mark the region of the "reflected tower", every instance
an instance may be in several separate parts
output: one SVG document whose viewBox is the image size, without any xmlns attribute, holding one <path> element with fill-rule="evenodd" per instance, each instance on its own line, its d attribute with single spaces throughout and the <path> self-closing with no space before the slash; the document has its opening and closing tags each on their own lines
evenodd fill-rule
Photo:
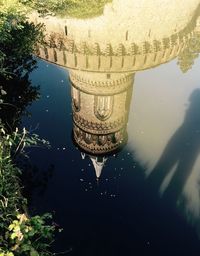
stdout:
<svg viewBox="0 0 200 256">
<path fill-rule="evenodd" d="M 127 0 L 125 5 L 123 0 L 114 0 L 110 3 L 106 4 L 102 16 L 85 19 L 67 17 L 63 18 L 50 16 L 45 17 L 41 17 L 37 12 L 33 12 L 30 16 L 30 20 L 37 24 L 44 23 L 46 28 L 46 32 L 43 45 L 38 45 L 36 53 L 39 57 L 69 69 L 72 95 L 73 121 L 74 125 L 73 132 L 75 141 L 82 151 L 90 154 L 93 163 L 98 177 L 106 159 L 103 155 L 113 152 L 122 146 L 127 139 L 126 128 L 132 91 L 133 82 L 136 71 L 147 69 L 168 62 L 181 54 L 187 47 L 189 41 L 195 32 L 196 22 L 199 10 L 199 0 L 181 1 L 183 0 L 167 1 L 161 4 L 160 0 L 149 0 L 139 1 Z"/>
<path fill-rule="evenodd" d="M 78 145 L 82 152 L 82 157 L 85 158 L 85 153 L 88 154 L 95 168 L 97 179 L 100 176 L 103 166 L 107 159 L 108 155 L 120 149 L 127 141 L 127 125 L 134 78 L 134 74 L 104 74 L 80 72 L 72 71 L 70 74 L 72 100 L 73 122 L 73 136 L 76 144 Z"/>
<path fill-rule="evenodd" d="M 81 77 L 79 71 L 78 75 L 76 72 L 71 72 L 70 76 L 72 95 L 73 123 L 74 121 L 74 138 L 78 145 L 84 150 L 92 154 L 103 154 L 112 152 L 122 145 L 126 140 L 127 134 L 126 129 L 130 104 L 134 76 L 131 74 L 125 74 L 121 75 L 115 74 L 92 74 L 93 81 L 87 80 L 87 74 L 83 73 Z M 91 78 L 91 74 L 89 74 L 89 79 Z"/>
</svg>

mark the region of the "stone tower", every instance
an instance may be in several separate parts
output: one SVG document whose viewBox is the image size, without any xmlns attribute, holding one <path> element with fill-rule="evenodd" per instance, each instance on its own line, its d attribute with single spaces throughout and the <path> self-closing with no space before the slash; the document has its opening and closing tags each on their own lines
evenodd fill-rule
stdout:
<svg viewBox="0 0 200 256">
<path fill-rule="evenodd" d="M 131 98 L 134 74 L 101 74 L 95 73 L 89 74 L 85 72 L 71 71 L 70 75 L 72 98 L 73 119 L 74 125 L 74 138 L 77 144 L 84 150 L 92 154 L 102 154 L 109 153 L 119 148 L 126 141 L 127 135 L 126 129 Z"/>
<path fill-rule="evenodd" d="M 133 0 L 126 0 L 125 4 L 123 0 L 115 0 L 105 6 L 103 15 L 95 18 L 87 19 L 64 18 L 54 17 L 40 17 L 37 12 L 31 14 L 30 19 L 36 23 L 44 23 L 46 27 L 45 45 L 38 45 L 36 53 L 39 57 L 62 66 L 68 68 L 69 72 L 71 87 L 74 130 L 74 138 L 79 147 L 85 152 L 93 156 L 92 160 L 98 177 L 102 166 L 94 156 L 98 156 L 112 152 L 120 147 L 125 142 L 127 137 L 126 130 L 130 103 L 135 72 L 157 66 L 161 64 L 169 61 L 176 57 L 185 49 L 188 41 L 193 35 L 199 10 L 199 0 L 191 0 L 187 1 L 177 0 L 172 1 L 168 0 Z"/>
</svg>

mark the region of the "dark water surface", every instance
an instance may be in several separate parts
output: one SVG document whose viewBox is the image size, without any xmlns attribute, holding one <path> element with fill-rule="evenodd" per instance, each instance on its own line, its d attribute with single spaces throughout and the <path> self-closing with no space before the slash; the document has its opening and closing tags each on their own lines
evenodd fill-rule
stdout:
<svg viewBox="0 0 200 256">
<path fill-rule="evenodd" d="M 39 170 L 40 183 L 37 189 L 32 188 L 31 208 L 34 213 L 55 212 L 55 221 L 63 228 L 63 232 L 57 235 L 55 246 L 55 251 L 60 252 L 72 249 L 63 255 L 97 256 L 139 255 L 200 255 L 200 242 L 198 237 L 200 225 L 200 156 L 200 112 L 200 60 L 196 61 L 192 69 L 183 75 L 174 61 L 146 71 L 139 72 L 135 75 L 135 79 L 128 126 L 128 143 L 118 154 L 109 157 L 104 168 L 99 182 L 97 182 L 93 165 L 89 158 L 82 159 L 81 154 L 72 141 L 72 120 L 70 88 L 67 71 L 56 66 L 40 60 L 37 68 L 31 75 L 32 82 L 41 86 L 41 98 L 30 106 L 31 118 L 24 118 L 23 124 L 28 130 L 33 130 L 43 138 L 48 140 L 52 146 L 50 150 L 41 148 L 33 149 L 29 154 L 32 161 Z"/>
</svg>

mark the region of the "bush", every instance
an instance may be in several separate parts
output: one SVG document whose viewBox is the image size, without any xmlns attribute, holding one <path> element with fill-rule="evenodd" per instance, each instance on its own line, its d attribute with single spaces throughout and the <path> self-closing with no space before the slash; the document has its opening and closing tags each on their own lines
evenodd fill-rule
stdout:
<svg viewBox="0 0 200 256">
<path fill-rule="evenodd" d="M 35 134 L 29 134 L 25 129 L 21 132 L 17 129 L 13 130 L 17 125 L 16 121 L 12 126 L 12 119 L 20 119 L 20 114 L 24 113 L 26 107 L 34 98 L 38 96 L 37 90 L 30 86 L 28 79 L 28 75 L 36 65 L 36 61 L 33 59 L 32 54 L 36 43 L 42 40 L 43 33 L 41 25 L 36 26 L 32 23 L 28 23 L 25 16 L 26 8 L 16 0 L 0 0 L 0 95 L 0 108 L 1 112 L 0 127 L 0 256 L 48 256 L 53 254 L 48 251 L 53 240 L 54 227 L 49 220 L 51 217 L 50 213 L 42 216 L 29 216 L 27 208 L 27 200 L 21 195 L 21 171 L 15 164 L 16 156 L 24 152 L 25 147 L 34 145 L 43 144 L 48 145 L 47 141 L 42 140 Z M 16 108 L 9 118 L 5 119 L 4 116 L 9 116 L 6 107 Z M 4 122 L 12 129 L 8 132 L 2 122 Z M 20 101 L 18 96 L 20 91 Z M 16 85 L 17 80 L 18 86 Z"/>
<path fill-rule="evenodd" d="M 27 22 L 25 14 L 26 10 L 24 6 L 20 4 L 18 0 L 0 0 L 0 38 L 0 76 L 2 76 L 10 78 L 17 75 L 18 76 L 25 75 L 26 71 L 31 71 L 36 63 L 33 59 L 32 54 L 34 52 L 36 43 L 41 41 L 43 37 L 43 26 L 40 24 L 36 25 Z"/>
<path fill-rule="evenodd" d="M 39 255 L 44 256 L 52 255 L 48 250 L 53 240 L 53 235 L 55 229 L 53 225 L 47 225 L 47 220 L 51 218 L 51 214 L 46 214 L 42 216 L 29 217 L 27 210 L 27 200 L 21 195 L 20 180 L 21 172 L 14 164 L 12 160 L 18 154 L 23 151 L 24 147 L 39 144 L 46 144 L 45 140 L 40 140 L 36 134 L 31 136 L 24 128 L 22 134 L 17 130 L 11 135 L 6 135 L 5 130 L 1 126 L 0 133 L 0 256 L 9 255 L 23 256 L 30 255 L 35 256 Z"/>
</svg>

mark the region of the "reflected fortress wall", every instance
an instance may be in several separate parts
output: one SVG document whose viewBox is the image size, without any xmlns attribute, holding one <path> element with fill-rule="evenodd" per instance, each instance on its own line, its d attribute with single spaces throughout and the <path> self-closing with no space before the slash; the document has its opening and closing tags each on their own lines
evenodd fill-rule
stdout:
<svg viewBox="0 0 200 256">
<path fill-rule="evenodd" d="M 132 13 L 130 18 L 130 12 L 123 13 L 123 9 L 119 10 L 121 0 L 113 1 L 113 8 L 106 7 L 103 15 L 96 18 L 83 20 L 67 18 L 63 19 L 56 17 L 41 17 L 36 13 L 30 14 L 30 19 L 35 23 L 44 23 L 46 27 L 46 46 L 38 46 L 37 53 L 38 56 L 49 61 L 66 67 L 72 69 L 95 72 L 132 72 L 138 70 L 146 69 L 166 62 L 176 57 L 185 47 L 188 41 L 192 36 L 196 24 L 197 12 L 199 1 L 193 1 L 181 3 L 181 8 L 171 8 L 175 4 L 170 4 L 170 11 L 169 7 L 161 8 L 157 1 L 150 4 L 148 0 L 146 4 L 148 8 L 139 5 L 135 6 L 136 1 L 127 0 L 127 6 L 130 1 L 130 7 L 140 9 L 140 11 L 133 9 L 135 13 L 139 12 L 137 16 Z M 176 15 L 173 10 L 176 10 Z M 145 17 L 143 12 L 146 13 Z"/>
<path fill-rule="evenodd" d="M 111 3 L 106 5 L 102 16 L 90 19 L 80 19 L 62 18 L 49 16 L 45 17 L 41 17 L 35 12 L 30 15 L 30 19 L 35 23 L 44 23 L 46 28 L 45 41 L 45 45 L 37 45 L 36 55 L 50 62 L 69 68 L 70 81 L 72 86 L 72 104 L 74 128 L 74 139 L 81 149 L 91 154 L 105 154 L 110 153 L 119 148 L 126 141 L 127 135 L 126 129 L 132 92 L 133 83 L 135 72 L 157 66 L 173 59 L 183 52 L 189 41 L 194 36 L 199 9 L 199 1 L 196 0 L 184 1 L 177 0 L 172 3 L 166 0 L 149 0 L 137 1 L 127 0 L 125 6 L 122 0 L 115 0 Z"/>
<path fill-rule="evenodd" d="M 80 149 L 88 154 L 94 166 L 98 179 L 107 158 L 105 154 L 113 152 L 126 142 L 127 135 L 126 131 L 135 72 L 154 67 L 167 62 L 180 55 L 188 46 L 191 38 L 200 32 L 199 6 L 199 0 L 175 1 L 162 0 L 146 0 L 136 1 L 126 0 L 127 7 L 123 13 L 124 1 L 120 0 L 114 0 L 112 5 L 107 5 L 103 16 L 93 19 L 82 20 L 74 19 L 60 19 L 56 17 L 41 18 L 36 12 L 31 15 L 31 20 L 37 23 L 44 23 L 46 27 L 46 45 L 38 45 L 36 54 L 41 58 L 59 65 L 69 68 L 70 80 L 71 84 L 74 131 L 74 138 Z M 145 88 L 141 95 L 139 118 L 144 120 L 140 123 L 135 117 L 136 124 L 131 136 L 130 144 L 134 144 L 133 149 L 138 152 L 138 159 L 146 165 L 155 165 L 157 159 L 162 151 L 169 134 L 171 122 L 166 116 L 175 117 L 176 123 L 180 118 L 180 110 L 176 116 L 173 101 L 177 103 L 177 98 L 185 98 L 180 88 L 179 95 L 175 98 L 173 93 L 169 94 L 161 88 L 163 96 L 172 102 L 171 107 L 164 110 L 164 106 L 158 119 L 157 102 L 156 100 L 152 113 L 157 113 L 155 125 L 155 116 L 146 111 L 143 105 L 144 99 L 149 100 L 149 95 L 155 96 L 154 91 L 156 86 L 152 86 L 152 94 L 144 93 L 149 91 Z M 191 171 L 192 175 L 184 179 L 181 185 L 179 180 L 179 186 L 182 191 L 181 195 L 187 199 L 178 207 L 186 207 L 187 214 L 190 218 L 194 217 L 199 224 L 200 209 L 199 188 L 199 166 L 200 160 L 199 156 L 193 168 L 186 169 L 192 150 L 187 150 L 181 155 L 184 166 L 178 169 L 182 176 L 182 170 Z M 173 192 L 173 201 L 179 202 Z M 174 88 L 174 80 L 172 80 L 170 88 Z M 165 80 L 164 85 L 169 89 L 169 85 Z M 199 140 L 198 135 L 194 140 L 196 144 Z M 159 133 L 163 135 L 159 141 Z M 81 154 L 84 160 L 86 154 Z M 177 146 L 182 145 L 178 140 Z M 141 5 L 146 7 L 145 12 Z M 180 149 L 175 153 L 180 154 Z M 132 6 L 136 8 L 133 12 Z"/>
</svg>

